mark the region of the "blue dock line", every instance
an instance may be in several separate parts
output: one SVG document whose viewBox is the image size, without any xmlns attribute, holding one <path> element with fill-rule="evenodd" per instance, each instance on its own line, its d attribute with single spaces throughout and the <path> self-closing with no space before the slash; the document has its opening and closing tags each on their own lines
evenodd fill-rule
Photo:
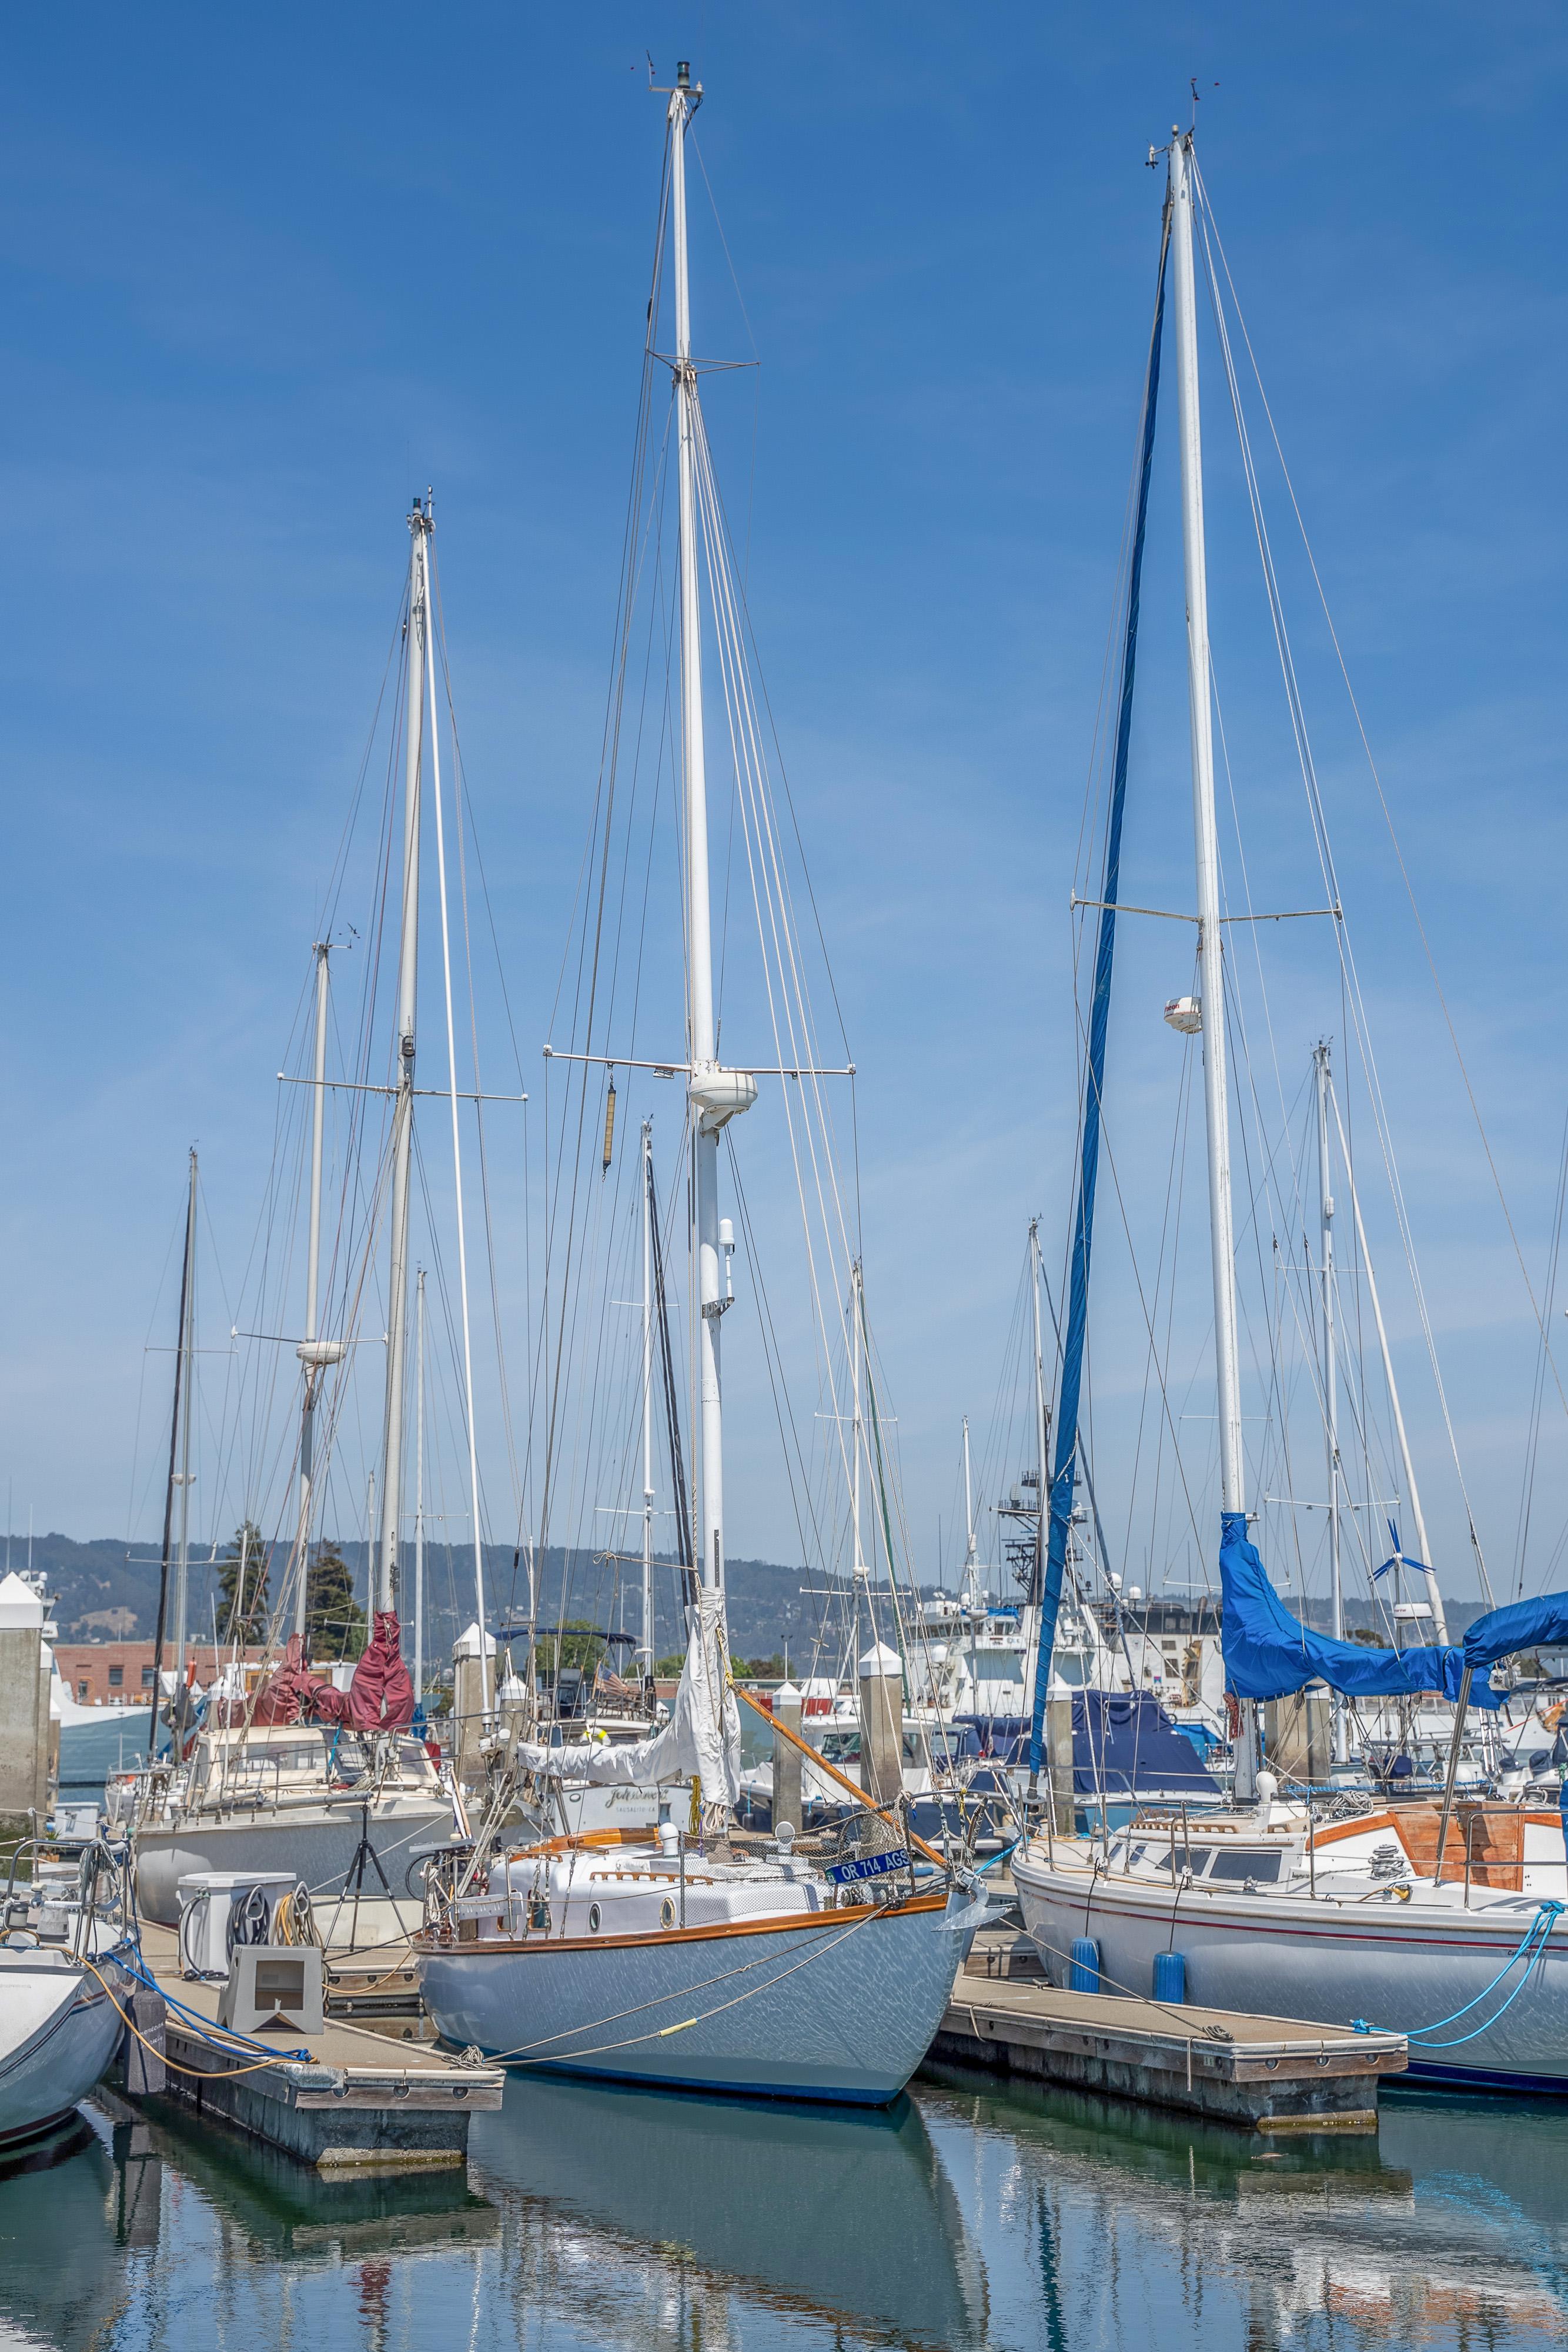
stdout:
<svg viewBox="0 0 1568 2352">
<path fill-rule="evenodd" d="M 1554 1920 L 1568 1911 L 1568 1904 L 1547 1898 L 1538 1905 L 1534 1917 L 1521 1940 L 1497 1976 L 1457 2012 L 1405 2035 L 1407 2042 L 1417 2046 L 1439 2049 L 1461 2046 L 1490 2030 L 1526 1988 L 1545 1953 Z M 1465 2017 L 1493 1992 L 1528 1953 L 1530 1960 L 1521 1979 L 1492 2016 L 1469 2032 L 1443 2042 L 1432 2042 L 1427 2037 Z M 1352 2020 L 1353 2031 L 1363 2033 L 1389 2029 L 1376 2029 L 1363 2019 Z"/>
</svg>

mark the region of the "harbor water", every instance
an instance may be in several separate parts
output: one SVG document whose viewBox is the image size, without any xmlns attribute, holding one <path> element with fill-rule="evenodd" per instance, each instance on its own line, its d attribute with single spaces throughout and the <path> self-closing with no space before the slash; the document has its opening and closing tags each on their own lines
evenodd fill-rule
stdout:
<svg viewBox="0 0 1568 2352">
<path fill-rule="evenodd" d="M 501 2112 L 476 2117 L 468 2173 L 325 2181 L 283 2157 L 173 2109 L 137 2114 L 109 2098 L 0 2179 L 0 2347 L 137 2352 L 274 2346 L 314 2352 L 515 2346 L 537 2352 L 650 2347 L 653 2352 L 795 2352 L 816 2347 L 1047 2347 L 1047 2352 L 1154 2345 L 1167 2352 L 1392 2346 L 1511 2347 L 1560 2343 L 1568 2333 L 1568 2113 L 1554 2105 L 1386 2094 L 1379 2137 L 1281 2147 L 1178 2117 L 940 2069 L 881 2116 L 669 2096 L 540 2078 L 511 2080 Z"/>
</svg>

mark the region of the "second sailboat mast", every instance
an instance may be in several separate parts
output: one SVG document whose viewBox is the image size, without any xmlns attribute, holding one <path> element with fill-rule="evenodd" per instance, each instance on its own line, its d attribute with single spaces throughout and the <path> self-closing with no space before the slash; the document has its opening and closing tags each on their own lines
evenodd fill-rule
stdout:
<svg viewBox="0 0 1568 2352">
<path fill-rule="evenodd" d="M 1174 268 L 1174 305 L 1177 376 L 1203 1064 L 1214 1311 L 1222 1540 L 1246 1535 L 1245 1468 L 1240 1406 L 1223 963 L 1213 750 L 1212 686 L 1208 625 L 1194 246 L 1195 174 L 1191 136 L 1177 133 L 1169 149 L 1168 198 Z M 1256 1787 L 1256 1735 L 1251 1704 L 1243 1701 L 1236 1748 L 1235 1794 L 1250 1801 Z"/>
<path fill-rule="evenodd" d="M 677 404 L 683 756 L 686 898 L 686 1003 L 693 1141 L 693 1213 L 698 1316 L 697 1357 L 700 1434 L 698 1532 L 701 1580 L 711 1591 L 724 1588 L 724 1516 L 719 1322 L 727 1304 L 721 1286 L 717 1178 L 718 1133 L 727 1121 L 756 1099 L 755 1078 L 718 1067 L 714 1003 L 697 532 L 698 473 L 701 461 L 701 420 L 691 347 L 685 168 L 685 138 L 701 91 L 682 62 L 669 104 L 674 279 L 674 387 Z"/>
<path fill-rule="evenodd" d="M 1245 1511 L 1245 1474 L 1242 1452 L 1218 840 L 1216 816 L 1201 429 L 1197 340 L 1193 218 L 1194 200 L 1192 143 L 1189 134 L 1173 139 L 1169 165 L 1187 640 L 1191 755 L 1197 877 L 1202 1038 L 1218 1388 L 1219 1462 L 1222 1511 Z"/>
<path fill-rule="evenodd" d="M 433 524 L 429 503 L 416 501 L 408 520 L 412 537 L 406 657 L 405 782 L 402 908 L 398 990 L 396 1093 L 393 1116 L 386 1391 L 382 1452 L 382 1513 L 375 1606 L 388 1610 L 396 1604 L 406 1360 L 410 1171 L 413 1130 L 417 986 L 423 710 L 428 605 L 428 540 Z"/>
</svg>

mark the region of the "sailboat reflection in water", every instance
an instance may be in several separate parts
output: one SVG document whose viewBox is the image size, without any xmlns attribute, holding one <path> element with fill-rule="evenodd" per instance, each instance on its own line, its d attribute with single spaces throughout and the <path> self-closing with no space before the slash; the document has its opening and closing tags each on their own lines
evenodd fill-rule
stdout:
<svg viewBox="0 0 1568 2352">
<path fill-rule="evenodd" d="M 818 2318 L 895 2331 L 899 2342 L 955 2347 L 985 2342 L 988 2313 L 985 2265 L 920 2107 L 907 2096 L 879 2115 L 757 2107 L 747 2102 L 698 2098 L 672 2102 L 633 2088 L 541 2080 L 509 2085 L 504 2110 L 476 2137 L 475 2156 L 487 2192 L 504 2201 L 508 2189 L 622 2241 L 622 2251 L 678 2246 L 716 2279 Z M 662 2159 L 647 2161 L 655 2137 Z"/>
</svg>

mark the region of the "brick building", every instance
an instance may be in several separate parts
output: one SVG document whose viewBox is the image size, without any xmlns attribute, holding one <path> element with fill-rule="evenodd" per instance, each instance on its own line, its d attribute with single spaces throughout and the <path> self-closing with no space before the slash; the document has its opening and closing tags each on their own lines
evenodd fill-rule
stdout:
<svg viewBox="0 0 1568 2352">
<path fill-rule="evenodd" d="M 60 1677 L 71 1697 L 79 1704 L 136 1707 L 148 1704 L 153 1678 L 153 1644 L 151 1640 L 139 1642 L 53 1644 Z M 211 1642 L 188 1646 L 187 1660 L 195 1659 L 195 1681 L 204 1687 L 214 1679 L 217 1668 Z M 163 1661 L 166 1673 L 172 1665 L 172 1651 L 166 1642 Z M 225 1664 L 233 1654 L 225 1647 L 219 1654 Z"/>
</svg>

